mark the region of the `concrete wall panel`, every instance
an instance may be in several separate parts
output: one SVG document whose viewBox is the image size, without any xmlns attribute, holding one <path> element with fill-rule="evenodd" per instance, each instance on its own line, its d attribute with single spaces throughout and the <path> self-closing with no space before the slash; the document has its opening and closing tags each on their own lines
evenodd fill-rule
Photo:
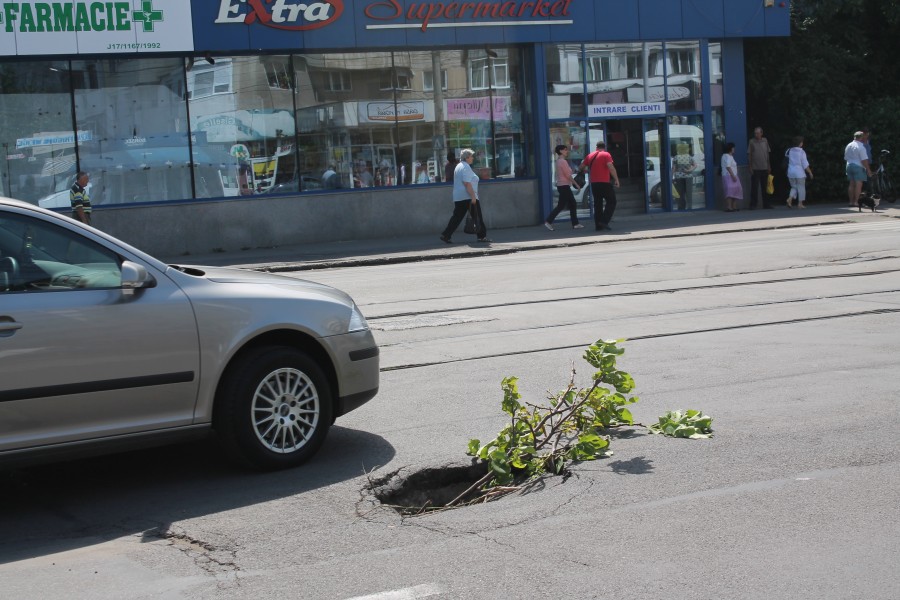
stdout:
<svg viewBox="0 0 900 600">
<path fill-rule="evenodd" d="M 452 212 L 451 188 L 447 186 L 404 186 L 363 192 L 271 197 L 100 209 L 94 212 L 94 222 L 97 227 L 151 254 L 173 256 L 291 245 L 305 243 L 396 237 L 433 231 L 436 237 L 445 226 Z M 537 181 L 529 179 L 503 182 L 481 182 L 479 189 L 488 230 L 540 224 Z"/>
</svg>

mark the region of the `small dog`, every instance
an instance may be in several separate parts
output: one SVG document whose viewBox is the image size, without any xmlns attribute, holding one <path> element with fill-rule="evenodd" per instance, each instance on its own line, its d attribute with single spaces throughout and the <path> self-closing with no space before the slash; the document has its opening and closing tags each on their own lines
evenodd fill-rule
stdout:
<svg viewBox="0 0 900 600">
<path fill-rule="evenodd" d="M 873 195 L 869 196 L 864 191 L 860 196 L 858 200 L 858 204 L 859 212 L 863 211 L 862 210 L 863 206 L 870 208 L 872 212 L 876 212 L 876 209 L 880 203 L 881 198 L 877 195 Z"/>
</svg>

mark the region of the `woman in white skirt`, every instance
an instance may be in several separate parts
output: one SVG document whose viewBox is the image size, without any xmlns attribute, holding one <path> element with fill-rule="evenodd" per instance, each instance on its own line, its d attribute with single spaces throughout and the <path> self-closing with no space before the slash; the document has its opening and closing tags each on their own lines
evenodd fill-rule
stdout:
<svg viewBox="0 0 900 600">
<path fill-rule="evenodd" d="M 743 189 L 737 171 L 737 165 L 734 158 L 735 144 L 731 142 L 726 144 L 721 160 L 721 169 L 723 180 L 723 187 L 726 204 L 725 212 L 734 212 L 739 210 L 738 204 L 743 198 Z"/>
<path fill-rule="evenodd" d="M 788 159 L 787 176 L 791 185 L 790 193 L 786 201 L 788 209 L 792 207 L 792 203 L 794 199 L 798 200 L 798 208 L 805 208 L 806 192 L 805 178 L 813 178 L 806 154 L 802 147 L 805 139 L 801 136 L 796 136 L 793 141 L 795 145 L 784 154 Z"/>
</svg>

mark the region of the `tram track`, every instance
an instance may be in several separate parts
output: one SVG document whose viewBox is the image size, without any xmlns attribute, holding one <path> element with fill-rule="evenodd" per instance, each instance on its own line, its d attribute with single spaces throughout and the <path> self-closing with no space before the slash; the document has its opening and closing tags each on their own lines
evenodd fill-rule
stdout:
<svg viewBox="0 0 900 600">
<path fill-rule="evenodd" d="M 385 319 L 412 318 L 438 314 L 468 312 L 516 306 L 534 306 L 545 304 L 609 299 L 671 294 L 686 292 L 766 285 L 775 285 L 813 281 L 833 280 L 851 278 L 875 276 L 900 273 L 900 268 L 850 273 L 840 273 L 771 279 L 759 279 L 746 281 L 672 287 L 593 294 L 586 294 L 561 298 L 548 298 L 476 304 L 449 308 L 438 308 L 380 314 L 367 319 L 371 324 Z M 895 293 L 898 289 L 886 289 L 875 293 Z M 649 282 L 630 282 L 625 285 L 641 285 Z M 828 297 L 841 298 L 842 294 Z"/>
<path fill-rule="evenodd" d="M 899 308 L 877 309 L 865 311 L 854 311 L 825 315 L 797 318 L 784 319 L 707 328 L 698 328 L 674 332 L 629 336 L 628 341 L 636 341 L 694 335 L 752 328 L 797 324 L 811 322 L 900 313 Z M 458 358 L 445 358 L 435 361 L 388 366 L 380 368 L 380 372 L 387 372 L 420 368 L 457 363 L 461 363 L 498 358 L 504 358 L 559 351 L 585 348 L 597 340 L 591 339 L 571 344 L 505 352 L 488 353 Z"/>
<path fill-rule="evenodd" d="M 646 290 L 633 290 L 594 294 L 501 302 L 485 302 L 474 305 L 397 312 L 369 318 L 370 326 L 377 331 L 381 321 L 411 319 L 410 329 L 418 328 L 414 320 L 431 315 L 471 314 L 516 306 L 523 307 L 574 302 L 597 301 L 757 286 L 775 286 L 895 275 L 900 273 L 900 268 L 775 278 L 760 278 L 751 280 L 664 287 Z M 867 290 L 821 294 L 803 294 L 790 297 L 753 302 L 722 302 L 666 311 L 650 310 L 624 317 L 634 319 L 654 319 L 662 317 L 685 316 L 713 311 L 777 308 L 807 302 L 846 301 L 884 295 L 900 294 L 900 285 L 889 285 Z M 737 323 L 725 323 L 707 327 L 701 326 L 628 336 L 631 341 L 648 340 L 755 328 L 770 327 L 844 319 L 872 317 L 900 313 L 900 306 L 866 309 L 838 310 L 829 314 L 799 315 Z M 490 352 L 478 352 L 478 344 L 473 344 L 474 351 L 463 356 L 443 355 L 432 360 L 410 361 L 381 367 L 383 372 L 423 368 L 454 363 L 464 363 L 488 359 L 505 358 L 584 348 L 596 339 L 580 339 L 576 342 Z M 491 332 L 491 335 L 514 335 L 528 331 L 577 326 L 579 322 L 567 322 L 505 329 Z M 459 343 L 472 336 L 471 332 L 460 335 L 440 336 L 442 343 Z M 381 342 L 382 351 L 389 353 L 392 347 L 408 347 L 411 341 Z M 469 322 L 463 318 L 458 323 L 463 324 Z M 641 285 L 641 283 L 630 283 L 626 285 Z"/>
</svg>

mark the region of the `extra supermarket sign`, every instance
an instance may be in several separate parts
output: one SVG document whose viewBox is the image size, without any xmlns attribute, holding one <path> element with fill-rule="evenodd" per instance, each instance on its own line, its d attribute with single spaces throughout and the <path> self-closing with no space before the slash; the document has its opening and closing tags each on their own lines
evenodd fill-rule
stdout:
<svg viewBox="0 0 900 600">
<path fill-rule="evenodd" d="M 193 51 L 191 3 L 183 0 L 69 1 L 24 0 L 19 2 L 0 2 L 0 55 L 47 55 L 102 54 L 181 51 Z"/>
</svg>

